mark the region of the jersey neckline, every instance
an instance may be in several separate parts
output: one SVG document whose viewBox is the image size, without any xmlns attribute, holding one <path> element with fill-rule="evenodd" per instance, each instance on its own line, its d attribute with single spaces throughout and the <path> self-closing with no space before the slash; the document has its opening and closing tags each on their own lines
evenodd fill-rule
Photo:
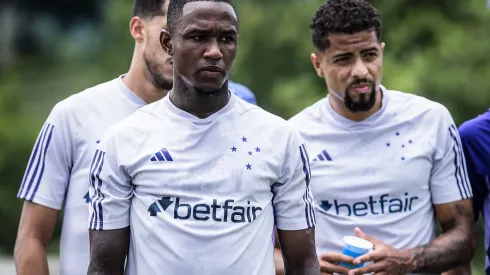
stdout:
<svg viewBox="0 0 490 275">
<path fill-rule="evenodd" d="M 331 105 L 329 99 L 330 95 L 329 93 L 325 99 L 325 107 L 322 107 L 322 111 L 324 114 L 324 118 L 331 119 L 342 128 L 354 130 L 360 130 L 364 129 L 369 128 L 380 119 L 387 108 L 389 95 L 388 91 L 383 85 L 379 85 L 382 95 L 382 105 L 380 109 L 376 112 L 367 118 L 361 121 L 357 121 L 351 120 L 342 116 L 335 111 Z"/>
<path fill-rule="evenodd" d="M 177 107 L 170 99 L 171 90 L 162 100 L 163 105 L 166 110 L 172 115 L 176 117 L 184 120 L 189 121 L 197 125 L 205 125 L 210 123 L 214 121 L 224 114 L 227 113 L 233 109 L 236 101 L 236 97 L 233 93 L 229 92 L 230 96 L 228 103 L 222 108 L 216 112 L 209 116 L 205 118 L 200 118 Z"/>
<path fill-rule="evenodd" d="M 123 79 L 126 75 L 127 74 L 122 74 L 116 79 L 116 83 L 119 88 L 120 91 L 129 99 L 136 104 L 142 106 L 146 105 L 146 102 L 138 96 L 131 90 L 129 89 L 123 81 Z"/>
</svg>

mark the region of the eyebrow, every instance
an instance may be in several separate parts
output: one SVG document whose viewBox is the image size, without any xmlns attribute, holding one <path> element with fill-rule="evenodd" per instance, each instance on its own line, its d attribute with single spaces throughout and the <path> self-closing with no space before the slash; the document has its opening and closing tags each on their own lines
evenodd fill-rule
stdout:
<svg viewBox="0 0 490 275">
<path fill-rule="evenodd" d="M 372 47 L 370 48 L 361 50 L 360 53 L 363 54 L 367 52 L 379 52 L 379 51 L 377 47 Z M 336 55 L 333 56 L 333 59 L 341 58 L 345 57 L 349 57 L 353 55 L 352 53 L 348 52 L 349 53 L 344 53 Z"/>
<path fill-rule="evenodd" d="M 184 34 L 189 34 L 196 33 L 205 34 L 210 32 L 210 30 L 208 29 L 196 27 L 191 27 L 189 28 L 184 30 L 183 33 Z M 221 31 L 221 33 L 229 35 L 235 35 L 239 33 L 235 30 L 236 29 L 231 28 L 229 28 Z"/>
</svg>

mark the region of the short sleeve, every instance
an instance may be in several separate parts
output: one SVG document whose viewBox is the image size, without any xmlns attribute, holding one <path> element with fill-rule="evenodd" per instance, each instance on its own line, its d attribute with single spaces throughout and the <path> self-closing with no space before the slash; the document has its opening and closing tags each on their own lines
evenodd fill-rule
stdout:
<svg viewBox="0 0 490 275">
<path fill-rule="evenodd" d="M 442 204 L 472 198 L 472 190 L 469 182 L 464 154 L 459 133 L 449 112 L 444 106 L 439 124 L 435 146 L 436 149 L 433 158 L 433 164 L 430 181 L 430 187 L 432 199 L 434 204 Z"/>
<path fill-rule="evenodd" d="M 89 229 L 94 230 L 107 230 L 120 229 L 129 226 L 130 216 L 130 207 L 133 194 L 133 189 L 130 177 L 127 173 L 125 168 L 122 164 L 123 160 L 125 146 L 117 146 L 116 139 L 116 134 L 111 127 L 104 135 L 99 144 L 99 146 L 94 155 L 91 163 L 89 177 L 89 191 L 90 197 L 89 216 Z"/>
<path fill-rule="evenodd" d="M 70 172 L 72 165 L 72 149 L 71 134 L 68 121 L 68 111 L 62 103 L 58 103 L 52 110 L 45 122 L 38 136 L 31 153 L 17 197 L 40 205 L 58 210 L 62 208 L 70 176 Z"/>
<path fill-rule="evenodd" d="M 489 140 L 482 137 L 482 136 L 476 124 L 476 120 L 469 121 L 460 126 L 459 131 L 462 143 L 463 152 L 464 152 L 469 180 L 473 191 L 473 207 L 475 215 L 475 219 L 477 220 L 483 208 L 484 201 L 488 193 L 488 188 L 485 177 L 485 167 L 490 161 L 490 143 L 487 145 L 484 144 Z"/>
<path fill-rule="evenodd" d="M 276 183 L 272 185 L 274 211 L 276 227 L 281 230 L 299 230 L 314 227 L 316 221 L 313 206 L 313 198 L 309 185 L 311 177 L 309 164 L 309 160 L 306 147 L 298 132 L 293 132 L 287 140 L 286 149 L 281 175 Z"/>
</svg>

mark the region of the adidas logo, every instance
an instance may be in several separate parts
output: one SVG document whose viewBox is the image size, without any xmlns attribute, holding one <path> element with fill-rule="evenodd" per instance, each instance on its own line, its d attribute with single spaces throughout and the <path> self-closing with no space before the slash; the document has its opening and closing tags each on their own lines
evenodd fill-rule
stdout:
<svg viewBox="0 0 490 275">
<path fill-rule="evenodd" d="M 317 157 L 312 160 L 314 161 L 332 161 L 332 159 L 325 149 L 321 152 L 321 153 L 317 155 Z"/>
<path fill-rule="evenodd" d="M 154 155 L 151 159 L 152 162 L 169 161 L 173 161 L 173 159 L 166 148 L 164 148 L 162 149 L 154 154 Z"/>
</svg>

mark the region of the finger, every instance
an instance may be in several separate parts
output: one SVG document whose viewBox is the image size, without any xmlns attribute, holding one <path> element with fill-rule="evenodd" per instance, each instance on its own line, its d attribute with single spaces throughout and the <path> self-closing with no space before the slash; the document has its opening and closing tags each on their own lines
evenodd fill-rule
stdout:
<svg viewBox="0 0 490 275">
<path fill-rule="evenodd" d="M 320 258 L 321 261 L 325 261 L 331 263 L 337 263 L 342 262 L 346 263 L 353 264 L 355 258 L 346 255 L 341 253 L 332 252 L 328 252 L 321 255 Z"/>
<path fill-rule="evenodd" d="M 382 242 L 366 234 L 358 227 L 356 227 L 355 230 L 354 230 L 357 237 L 362 238 L 369 241 L 375 245 L 380 244 L 382 244 Z"/>
<path fill-rule="evenodd" d="M 353 262 L 354 265 L 357 265 L 364 262 L 378 261 L 383 259 L 384 257 L 384 255 L 380 253 L 382 252 L 372 251 L 374 252 L 370 252 L 356 258 Z"/>
<path fill-rule="evenodd" d="M 323 261 L 321 262 L 320 263 L 320 270 L 322 273 L 332 274 L 336 273 L 337 274 L 348 274 L 348 273 L 350 269 L 346 267 L 331 263 Z"/>
<path fill-rule="evenodd" d="M 375 263 L 367 265 L 363 267 L 355 269 L 349 271 L 348 275 L 360 275 L 372 273 L 381 272 L 383 271 L 384 265 L 383 263 L 379 262 L 380 263 Z"/>
</svg>

